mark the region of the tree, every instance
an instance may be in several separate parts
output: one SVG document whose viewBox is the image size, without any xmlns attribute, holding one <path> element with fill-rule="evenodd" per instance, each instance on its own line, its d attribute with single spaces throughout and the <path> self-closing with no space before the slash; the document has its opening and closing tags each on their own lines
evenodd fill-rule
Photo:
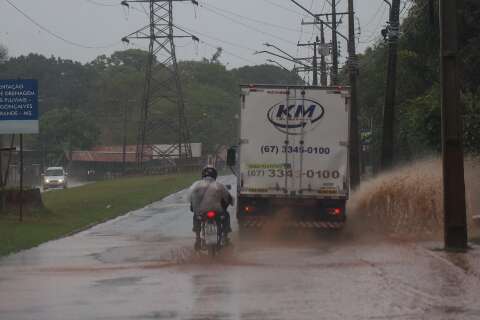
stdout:
<svg viewBox="0 0 480 320">
<path fill-rule="evenodd" d="M 472 92 L 477 91 L 480 86 L 480 24 L 478 23 L 480 20 L 480 1 L 471 0 L 465 2 L 465 11 L 466 15 L 465 19 L 466 23 L 464 30 L 464 44 L 462 51 L 462 56 L 465 66 L 464 70 L 465 70 L 466 89 Z"/>
<path fill-rule="evenodd" d="M 40 132 L 39 141 L 44 151 L 48 164 L 55 164 L 60 163 L 66 153 L 78 149 L 88 149 L 96 144 L 98 135 L 98 130 L 93 121 L 80 110 L 73 110 L 66 108 L 60 108 L 47 111 L 40 119 Z"/>
<path fill-rule="evenodd" d="M 431 2 L 435 7 L 430 8 L 428 0 L 414 0 L 412 9 L 402 23 L 399 43 L 398 94 L 396 121 L 398 128 L 396 135 L 396 160 L 400 161 L 428 153 L 434 153 L 440 151 L 440 129 L 441 121 L 439 92 L 438 88 L 440 74 L 439 53 L 438 4 Z M 480 59 L 478 53 L 480 49 L 480 27 L 478 23 L 480 16 L 480 3 L 476 0 L 466 0 L 465 20 L 466 24 L 462 32 L 464 36 L 461 55 L 465 63 L 463 96 L 465 104 L 464 126 L 465 130 L 465 150 L 471 153 L 480 151 L 478 128 L 480 127 L 479 111 L 477 101 L 480 90 Z M 364 127 L 369 127 L 369 121 L 373 120 L 374 130 L 372 146 L 374 155 L 381 138 L 378 133 L 382 126 L 382 102 L 384 94 L 385 43 L 377 42 L 360 57 L 360 67 L 359 96 L 361 113 L 360 118 Z"/>
<path fill-rule="evenodd" d="M 143 92 L 145 65 L 148 52 L 141 50 L 131 49 L 116 52 L 109 56 L 101 55 L 86 64 L 64 59 L 33 54 L 11 58 L 0 66 L 2 76 L 13 78 L 34 78 L 39 80 L 40 104 L 40 136 L 28 140 L 29 146 L 38 150 L 47 150 L 50 164 L 56 164 L 68 151 L 106 145 L 120 145 L 123 140 L 124 111 L 127 106 L 127 143 L 136 144 L 140 106 Z M 185 96 L 185 112 L 190 129 L 192 142 L 203 142 L 206 152 L 213 152 L 218 145 L 230 145 L 237 142 L 237 116 L 239 112 L 239 84 L 248 83 L 297 84 L 300 80 L 296 74 L 271 65 L 247 67 L 229 70 L 219 60 L 221 52 L 219 48 L 211 60 L 197 61 L 179 61 L 178 66 Z M 148 143 L 157 144 L 171 144 L 178 143 L 177 129 L 178 125 L 177 106 L 172 101 L 168 85 L 160 86 L 161 80 L 151 83 L 155 98 L 150 103 Z M 167 69 L 156 61 L 153 67 L 155 79 L 167 79 Z"/>
<path fill-rule="evenodd" d="M 140 49 L 130 49 L 123 51 L 117 51 L 112 54 L 109 60 L 112 65 L 123 65 L 132 67 L 139 71 L 145 68 L 148 56 L 148 52 Z M 154 58 L 154 65 L 156 61 Z"/>
<path fill-rule="evenodd" d="M 0 44 L 0 63 L 2 63 L 6 61 L 8 57 L 8 51 L 6 47 Z"/>
<path fill-rule="evenodd" d="M 213 55 L 211 59 L 210 58 L 210 63 L 220 63 L 219 60 L 220 57 L 223 51 L 224 50 L 220 47 L 218 47 L 216 51 Z"/>
</svg>

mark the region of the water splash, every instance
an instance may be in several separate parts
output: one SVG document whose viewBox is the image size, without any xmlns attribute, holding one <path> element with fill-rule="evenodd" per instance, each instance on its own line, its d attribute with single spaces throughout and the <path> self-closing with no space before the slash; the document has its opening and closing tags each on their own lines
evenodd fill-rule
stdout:
<svg viewBox="0 0 480 320">
<path fill-rule="evenodd" d="M 376 234 L 385 234 L 389 236 L 411 238 L 423 240 L 438 239 L 443 235 L 442 164 L 440 159 L 427 159 L 401 167 L 375 177 L 363 183 L 353 195 L 349 203 L 350 220 L 351 228 L 358 232 L 372 232 Z M 470 235 L 478 234 L 478 227 L 473 225 L 471 217 L 475 214 L 480 213 L 480 160 L 471 158 L 465 161 L 466 192 L 468 217 Z"/>
</svg>

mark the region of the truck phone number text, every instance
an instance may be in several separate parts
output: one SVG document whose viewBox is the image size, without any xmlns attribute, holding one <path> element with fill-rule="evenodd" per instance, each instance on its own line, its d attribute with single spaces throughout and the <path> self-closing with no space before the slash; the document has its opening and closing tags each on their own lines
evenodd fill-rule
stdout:
<svg viewBox="0 0 480 320">
<path fill-rule="evenodd" d="M 330 171 L 326 170 L 312 170 L 314 169 L 307 170 L 301 173 L 299 171 L 295 171 L 288 169 L 247 169 L 247 175 L 251 177 L 264 177 L 275 178 L 294 177 L 304 176 L 308 178 L 329 179 L 340 179 L 340 172 L 337 170 Z"/>
<path fill-rule="evenodd" d="M 315 146 L 317 147 L 309 146 L 297 146 L 285 145 L 281 146 L 275 145 L 263 145 L 259 148 L 262 154 L 266 153 L 277 154 L 281 153 L 286 154 L 284 153 L 293 154 L 291 153 L 298 154 L 306 154 L 325 155 L 329 155 L 331 151 L 329 147 Z"/>
</svg>

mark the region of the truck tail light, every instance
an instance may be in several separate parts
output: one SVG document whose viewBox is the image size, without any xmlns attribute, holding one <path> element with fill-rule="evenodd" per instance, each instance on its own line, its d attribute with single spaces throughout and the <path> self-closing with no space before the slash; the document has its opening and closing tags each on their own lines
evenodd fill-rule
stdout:
<svg viewBox="0 0 480 320">
<path fill-rule="evenodd" d="M 327 210 L 328 214 L 336 216 L 340 215 L 342 213 L 342 209 L 340 208 L 327 208 Z"/>
<path fill-rule="evenodd" d="M 252 206 L 245 206 L 244 209 L 245 212 L 247 213 L 251 213 L 256 209 Z"/>
</svg>

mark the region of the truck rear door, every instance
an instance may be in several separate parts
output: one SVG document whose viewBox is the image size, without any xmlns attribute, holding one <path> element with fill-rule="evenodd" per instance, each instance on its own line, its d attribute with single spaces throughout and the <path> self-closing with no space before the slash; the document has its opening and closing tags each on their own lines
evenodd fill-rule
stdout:
<svg viewBox="0 0 480 320">
<path fill-rule="evenodd" d="M 241 178 L 240 185 L 242 194 L 259 195 L 285 195 L 295 188 L 295 184 L 291 169 L 291 165 L 288 155 L 281 151 L 284 146 L 288 136 L 285 130 L 277 130 L 276 127 L 286 127 L 290 119 L 278 117 L 276 113 L 285 111 L 289 98 L 289 90 L 283 87 L 262 87 L 242 87 L 240 147 L 240 166 Z M 271 122 L 279 121 L 275 125 Z"/>
<path fill-rule="evenodd" d="M 289 105 L 292 110 L 290 114 L 290 120 L 289 145 L 285 151 L 289 153 L 294 173 L 293 175 L 296 179 L 294 188 L 289 192 L 298 196 L 319 197 L 348 197 L 348 145 L 349 103 L 349 91 L 345 89 L 321 88 L 308 88 L 306 89 L 298 89 L 291 93 Z"/>
<path fill-rule="evenodd" d="M 282 195 L 319 197 L 323 194 L 336 195 L 348 193 L 347 181 L 348 165 L 348 107 L 347 103 L 348 91 L 315 88 L 258 86 L 258 87 L 242 87 L 240 164 L 241 174 L 241 193 L 256 195 Z"/>
</svg>

